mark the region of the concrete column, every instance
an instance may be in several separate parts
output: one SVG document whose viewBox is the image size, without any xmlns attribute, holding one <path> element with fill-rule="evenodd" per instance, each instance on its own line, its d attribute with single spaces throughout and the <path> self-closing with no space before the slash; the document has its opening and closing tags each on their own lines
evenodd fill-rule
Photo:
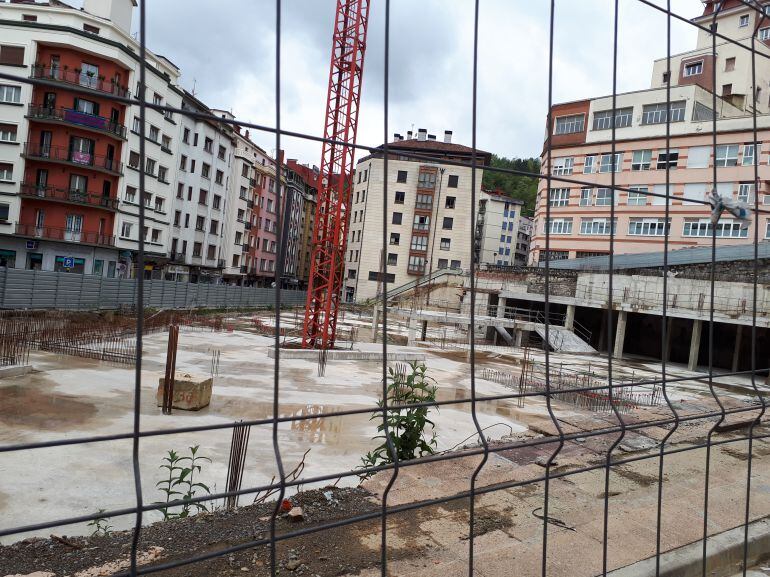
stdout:
<svg viewBox="0 0 770 577">
<path fill-rule="evenodd" d="M 505 315 L 506 302 L 506 298 L 499 296 L 498 304 L 497 306 L 496 317 L 501 318 L 503 318 Z"/>
<path fill-rule="evenodd" d="M 421 322 L 423 323 L 422 324 L 421 339 L 423 342 L 426 341 L 427 335 L 428 322 L 429 321 L 425 320 Z"/>
<path fill-rule="evenodd" d="M 691 341 L 688 364 L 688 369 L 693 371 L 697 368 L 700 345 L 702 329 L 702 320 L 694 320 L 693 324 Z"/>
<path fill-rule="evenodd" d="M 732 362 L 732 372 L 737 372 L 739 364 L 741 350 L 743 327 L 742 325 L 737 325 L 737 328 L 735 344 Z"/>
<path fill-rule="evenodd" d="M 408 341 L 407 346 L 415 346 L 416 344 L 417 323 L 417 319 L 411 316 L 409 320 L 408 331 Z"/>
<path fill-rule="evenodd" d="M 379 318 L 379 308 L 375 306 L 373 309 L 373 316 L 371 329 L 372 331 L 372 342 L 376 343 L 377 341 L 378 330 Z"/>
<path fill-rule="evenodd" d="M 615 333 L 615 339 L 613 357 L 617 359 L 622 359 L 627 321 L 627 311 L 619 311 L 617 326 Z"/>
<path fill-rule="evenodd" d="M 521 347 L 523 335 L 523 331 L 520 329 L 515 329 L 515 346 L 517 347 Z"/>
<path fill-rule="evenodd" d="M 568 305 L 567 308 L 565 320 L 565 328 L 572 330 L 574 327 L 574 321 L 576 305 Z"/>
</svg>

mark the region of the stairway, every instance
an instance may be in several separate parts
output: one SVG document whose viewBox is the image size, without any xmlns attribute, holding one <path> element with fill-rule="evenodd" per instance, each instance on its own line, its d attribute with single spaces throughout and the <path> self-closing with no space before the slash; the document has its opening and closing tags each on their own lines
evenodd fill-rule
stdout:
<svg viewBox="0 0 770 577">
<path fill-rule="evenodd" d="M 589 354 L 598 352 L 592 347 L 579 337 L 571 330 L 563 327 L 550 325 L 549 327 L 548 342 L 552 350 L 558 352 L 583 353 Z M 545 327 L 535 329 L 536 333 L 545 341 Z"/>
</svg>

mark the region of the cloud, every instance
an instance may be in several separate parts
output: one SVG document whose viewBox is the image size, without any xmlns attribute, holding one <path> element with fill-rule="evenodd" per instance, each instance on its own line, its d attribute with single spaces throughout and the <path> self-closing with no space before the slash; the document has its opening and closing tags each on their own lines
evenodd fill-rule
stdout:
<svg viewBox="0 0 770 577">
<path fill-rule="evenodd" d="M 195 86 L 197 96 L 212 107 L 232 110 L 240 120 L 275 125 L 275 0 L 148 0 L 148 48 L 169 58 L 183 70 L 182 85 L 189 90 Z M 455 142 L 472 143 L 473 0 L 391 0 L 390 29 L 389 134 L 423 127 L 440 136 L 446 128 L 454 131 Z M 548 98 L 550 0 L 480 0 L 478 58 L 477 141 L 480 148 L 506 156 L 538 155 L 542 145 Z M 281 55 L 281 121 L 283 129 L 322 136 L 335 0 L 282 0 Z M 612 93 L 613 0 L 557 0 L 554 32 L 553 101 L 562 102 Z M 666 16 L 636 0 L 619 0 L 618 91 L 648 88 L 653 60 L 666 55 Z M 384 139 L 384 48 L 385 0 L 372 0 L 358 142 L 375 147 Z M 313 164 L 320 161 L 320 144 L 286 137 L 282 145 L 288 155 Z M 672 53 L 694 48 L 696 28 L 673 20 Z M 701 0 L 672 0 L 672 9 L 688 18 L 701 14 Z M 252 132 L 252 137 L 268 151 L 275 147 L 274 135 Z"/>
</svg>

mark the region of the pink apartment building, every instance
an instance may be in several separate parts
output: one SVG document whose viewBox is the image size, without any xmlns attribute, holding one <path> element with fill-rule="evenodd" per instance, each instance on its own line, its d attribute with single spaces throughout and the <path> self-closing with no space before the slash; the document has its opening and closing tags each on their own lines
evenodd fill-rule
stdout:
<svg viewBox="0 0 770 577">
<path fill-rule="evenodd" d="M 701 203 L 714 187 L 721 194 L 753 204 L 758 193 L 760 208 L 770 207 L 770 58 L 756 57 L 757 133 L 755 142 L 753 130 L 753 92 L 750 44 L 753 36 L 757 35 L 756 49 L 770 55 L 770 20 L 760 24 L 759 12 L 737 0 L 726 2 L 717 18 L 718 31 L 736 42 L 717 39 L 717 55 L 714 59 L 711 34 L 700 30 L 696 50 L 672 56 L 669 75 L 666 58 L 654 62 L 651 88 L 617 95 L 614 110 L 611 96 L 555 105 L 551 112 L 551 163 L 549 167 L 547 146 L 542 157 L 543 175 L 550 171 L 553 178 L 549 190 L 546 178 L 540 180 L 530 256 L 530 264 L 546 260 L 545 240 L 546 228 L 550 233 L 550 259 L 555 260 L 609 254 L 610 232 L 614 229 L 615 254 L 660 251 L 668 230 L 670 250 L 711 244 L 710 206 Z M 748 226 L 724 214 L 716 227 L 717 245 L 753 243 L 755 225 L 762 240 L 770 239 L 770 215 L 760 214 Z M 713 2 L 707 2 L 704 14 L 693 20 L 706 27 L 712 23 Z M 716 92 L 717 143 L 713 147 L 714 96 Z M 613 115 L 615 124 L 615 159 L 612 154 Z M 758 163 L 759 186 L 757 191 L 754 163 Z M 611 189 L 613 170 L 617 188 L 613 197 Z M 670 145 L 666 141 L 667 121 L 670 127 Z M 609 218 L 614 199 L 616 219 Z M 669 220 L 665 219 L 666 201 L 669 205 Z M 670 97 L 667 101 L 667 85 L 670 81 Z M 550 204 L 550 222 L 545 219 Z M 559 178 L 581 181 L 574 184 Z M 666 172 L 671 185 L 666 189 Z M 714 183 L 714 165 L 718 174 Z"/>
</svg>

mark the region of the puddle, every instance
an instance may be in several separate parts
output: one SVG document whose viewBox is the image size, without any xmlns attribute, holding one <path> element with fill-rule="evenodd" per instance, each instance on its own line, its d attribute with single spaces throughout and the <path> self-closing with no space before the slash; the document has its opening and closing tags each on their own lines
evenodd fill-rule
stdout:
<svg viewBox="0 0 770 577">
<path fill-rule="evenodd" d="M 78 426 L 82 426 L 96 417 L 98 410 L 94 404 L 78 400 L 72 396 L 50 392 L 41 384 L 21 384 L 0 387 L 0 423 L 7 426 L 22 427 L 32 430 L 49 430 L 66 431 Z"/>
</svg>

